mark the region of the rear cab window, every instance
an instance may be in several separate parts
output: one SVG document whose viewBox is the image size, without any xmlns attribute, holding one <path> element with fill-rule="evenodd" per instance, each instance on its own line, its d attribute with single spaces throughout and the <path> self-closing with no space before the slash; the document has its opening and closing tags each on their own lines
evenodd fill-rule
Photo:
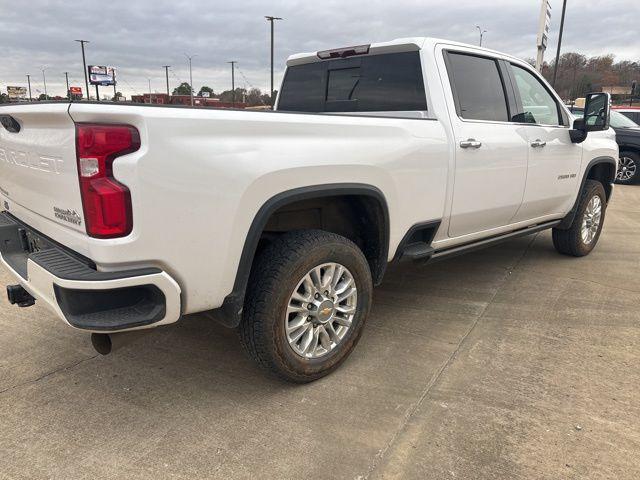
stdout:
<svg viewBox="0 0 640 480">
<path fill-rule="evenodd" d="M 493 58 L 458 52 L 447 52 L 446 57 L 447 68 L 458 116 L 464 119 L 471 120 L 509 122 L 509 113 L 504 85 L 497 60 Z"/>
<path fill-rule="evenodd" d="M 285 111 L 318 113 L 327 112 L 378 112 L 427 111 L 427 104 L 419 51 L 382 54 L 340 59 L 327 60 L 292 66 L 287 69 L 278 103 L 278 110 Z"/>
</svg>

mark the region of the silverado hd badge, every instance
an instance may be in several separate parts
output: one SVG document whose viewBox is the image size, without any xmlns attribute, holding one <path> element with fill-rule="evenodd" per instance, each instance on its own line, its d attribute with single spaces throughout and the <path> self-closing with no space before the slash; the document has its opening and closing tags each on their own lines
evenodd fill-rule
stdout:
<svg viewBox="0 0 640 480">
<path fill-rule="evenodd" d="M 73 224 L 79 226 L 82 224 L 82 220 L 79 214 L 75 210 L 69 209 L 62 209 L 58 207 L 54 207 L 54 213 L 55 217 L 62 220 Z"/>
</svg>

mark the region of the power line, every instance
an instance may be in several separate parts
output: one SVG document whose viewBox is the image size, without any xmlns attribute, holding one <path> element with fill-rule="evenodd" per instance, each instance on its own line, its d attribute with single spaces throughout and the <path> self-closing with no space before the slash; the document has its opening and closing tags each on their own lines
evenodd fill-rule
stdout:
<svg viewBox="0 0 640 480">
<path fill-rule="evenodd" d="M 260 89 L 257 88 L 253 85 L 249 81 L 245 75 L 239 67 L 236 67 L 236 69 L 240 74 L 245 82 L 245 84 L 248 84 L 250 88 L 255 89 L 261 92 L 261 94 L 259 97 L 259 99 L 263 106 L 270 106 L 265 103 L 262 97 L 262 93 Z"/>
<path fill-rule="evenodd" d="M 119 73 L 118 76 L 119 81 L 120 81 L 124 82 L 135 95 L 139 95 L 138 91 L 124 78 L 123 78 L 121 73 Z"/>
<path fill-rule="evenodd" d="M 184 83 L 181 78 L 178 77 L 174 70 L 170 70 L 170 72 L 176 79 L 177 81 L 178 79 L 179 84 L 180 84 Z"/>
</svg>

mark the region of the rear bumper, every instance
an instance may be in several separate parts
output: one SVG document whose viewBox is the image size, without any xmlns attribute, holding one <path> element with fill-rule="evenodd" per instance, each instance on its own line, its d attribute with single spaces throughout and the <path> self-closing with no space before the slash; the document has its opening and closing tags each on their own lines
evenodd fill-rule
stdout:
<svg viewBox="0 0 640 480">
<path fill-rule="evenodd" d="M 3 211 L 0 215 L 0 262 L 5 265 L 21 285 L 35 298 L 44 302 L 61 318 L 72 327 L 93 332 L 114 332 L 153 327 L 178 321 L 181 314 L 180 286 L 165 272 L 156 268 L 144 268 L 114 272 L 101 272 L 88 260 L 46 238 L 7 213 Z"/>
</svg>

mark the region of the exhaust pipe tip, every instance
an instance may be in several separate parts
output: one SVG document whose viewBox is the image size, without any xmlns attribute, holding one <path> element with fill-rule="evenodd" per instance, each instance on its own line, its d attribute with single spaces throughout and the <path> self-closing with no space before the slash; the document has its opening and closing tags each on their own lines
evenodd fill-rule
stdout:
<svg viewBox="0 0 640 480">
<path fill-rule="evenodd" d="M 123 347 L 138 340 L 149 332 L 149 330 L 143 329 L 144 330 L 139 330 L 111 333 L 91 333 L 91 343 L 96 352 L 102 355 L 108 355 L 114 351 L 118 350 Z"/>
<path fill-rule="evenodd" d="M 109 334 L 93 333 L 91 335 L 91 341 L 92 345 L 96 352 L 102 355 L 108 355 L 112 350 L 112 344 L 111 337 Z"/>
</svg>

